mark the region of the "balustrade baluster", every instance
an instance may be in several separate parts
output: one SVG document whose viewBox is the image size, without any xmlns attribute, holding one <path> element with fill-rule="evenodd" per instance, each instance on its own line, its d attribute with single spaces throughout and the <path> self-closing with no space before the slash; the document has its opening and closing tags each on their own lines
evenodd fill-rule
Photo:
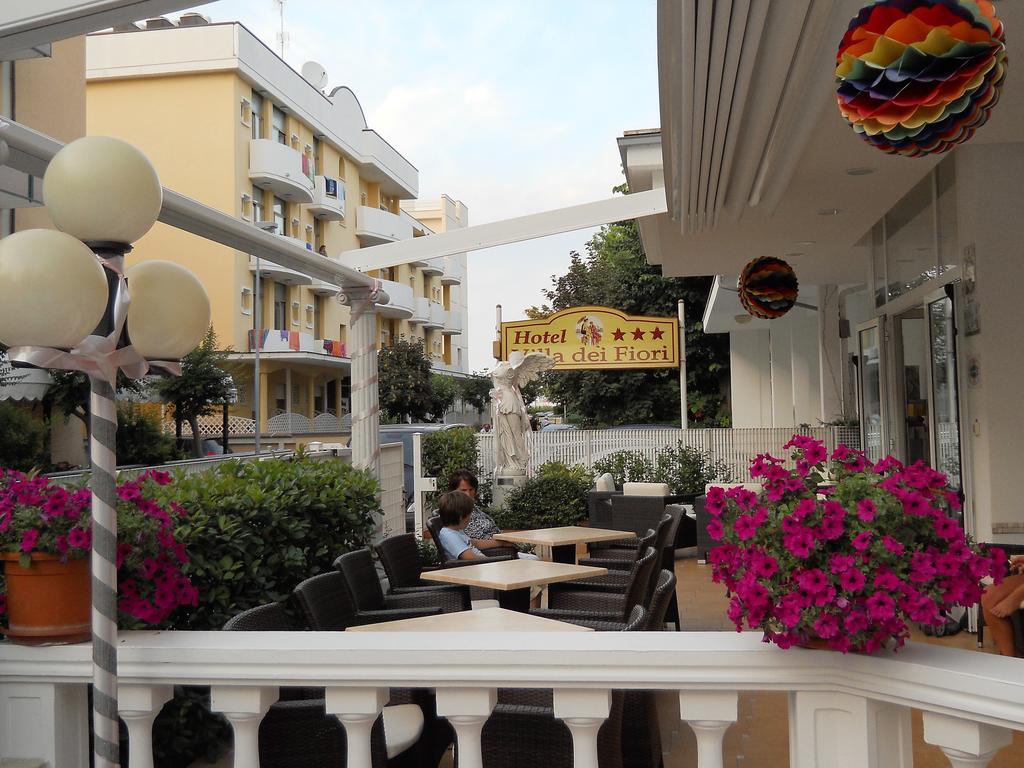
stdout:
<svg viewBox="0 0 1024 768">
<path fill-rule="evenodd" d="M 923 711 L 924 740 L 939 747 L 950 761 L 952 768 L 985 768 L 1000 749 L 1010 744 L 1012 740 L 1012 733 L 1007 729 L 938 713 Z"/>
<path fill-rule="evenodd" d="M 168 685 L 144 685 L 120 684 L 118 692 L 119 715 L 128 728 L 129 764 L 134 768 L 153 768 L 152 734 L 153 722 L 165 704 L 173 696 L 173 687 Z"/>
<path fill-rule="evenodd" d="M 688 723 L 696 736 L 697 746 L 697 768 L 723 768 L 723 739 L 727 728 L 737 720 L 738 712 L 738 693 L 730 691 L 689 691 L 680 693 L 679 698 L 681 718 Z"/>
<path fill-rule="evenodd" d="M 459 759 L 459 768 L 482 768 L 481 733 L 484 724 L 490 715 L 496 703 L 496 689 L 476 688 L 438 688 L 436 692 L 437 709 L 438 714 L 447 718 L 455 730 Z"/>
<path fill-rule="evenodd" d="M 371 768 L 371 732 L 374 724 L 388 698 L 389 689 L 354 687 L 326 687 L 326 712 L 334 714 L 340 719 L 346 731 L 347 753 L 347 768 Z"/>
<path fill-rule="evenodd" d="M 238 768 L 252 768 L 259 765 L 259 744 L 258 739 L 260 723 L 272 704 L 278 699 L 278 687 L 236 686 L 212 685 L 211 690 L 211 709 L 224 715 L 231 723 L 234 735 L 233 767 Z"/>
<path fill-rule="evenodd" d="M 867 765 L 882 768 L 911 768 L 913 764 L 913 746 L 910 708 L 838 692 L 816 692 L 800 691 L 790 694 L 790 738 L 791 768 L 862 768 Z"/>
<path fill-rule="evenodd" d="M 555 689 L 553 693 L 554 715 L 563 721 L 570 730 L 573 738 L 574 768 L 598 768 L 598 731 L 608 716 L 611 703 L 611 692 L 607 690 L 579 689 Z"/>
</svg>

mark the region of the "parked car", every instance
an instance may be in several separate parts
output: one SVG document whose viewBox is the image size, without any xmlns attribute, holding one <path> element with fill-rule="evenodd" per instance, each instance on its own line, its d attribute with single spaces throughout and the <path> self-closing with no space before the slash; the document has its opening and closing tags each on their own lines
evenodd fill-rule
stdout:
<svg viewBox="0 0 1024 768">
<path fill-rule="evenodd" d="M 548 432 L 564 430 L 573 430 L 578 428 L 575 424 L 565 423 L 546 423 L 541 426 L 539 431 L 544 432 Z"/>
</svg>

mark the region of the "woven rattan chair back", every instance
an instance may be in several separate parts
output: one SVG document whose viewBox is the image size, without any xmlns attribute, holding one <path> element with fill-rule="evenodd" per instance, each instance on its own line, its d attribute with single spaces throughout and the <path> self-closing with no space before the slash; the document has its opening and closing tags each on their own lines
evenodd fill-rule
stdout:
<svg viewBox="0 0 1024 768">
<path fill-rule="evenodd" d="M 270 603 L 252 608 L 235 615 L 224 624 L 223 629 L 227 631 L 290 631 L 292 627 L 284 608 L 280 603 Z"/>
<path fill-rule="evenodd" d="M 625 600 L 624 607 L 627 612 L 631 611 L 632 607 L 638 604 L 648 604 L 647 598 L 650 584 L 651 572 L 658 565 L 657 552 L 653 547 L 648 547 L 642 557 L 638 559 L 631 570 L 627 589 L 625 593 Z"/>
<path fill-rule="evenodd" d="M 341 631 L 356 623 L 357 608 L 345 578 L 340 572 L 329 572 L 305 580 L 294 588 L 293 594 L 311 629 L 315 631 Z"/>
<path fill-rule="evenodd" d="M 357 611 L 380 610 L 385 608 L 385 599 L 370 549 L 363 549 L 347 553 L 337 558 L 334 562 L 334 566 L 345 578 L 356 605 Z"/>
<path fill-rule="evenodd" d="M 675 591 L 677 581 L 674 572 L 667 570 L 660 570 L 649 606 L 648 623 L 647 629 L 651 631 L 659 631 L 665 629 L 666 614 L 673 595 Z"/>
<path fill-rule="evenodd" d="M 649 620 L 649 614 L 647 609 L 641 605 L 635 605 L 631 611 L 624 626 L 621 631 L 642 631 L 648 626 Z"/>
<path fill-rule="evenodd" d="M 382 541 L 376 548 L 377 553 L 392 588 L 419 586 L 422 569 L 422 565 L 414 534 L 407 533 L 390 537 Z"/>
</svg>

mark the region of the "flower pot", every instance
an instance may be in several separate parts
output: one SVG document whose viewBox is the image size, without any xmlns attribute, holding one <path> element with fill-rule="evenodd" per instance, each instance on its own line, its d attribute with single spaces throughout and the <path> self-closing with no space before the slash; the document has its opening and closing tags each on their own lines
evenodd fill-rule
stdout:
<svg viewBox="0 0 1024 768">
<path fill-rule="evenodd" d="M 12 642 L 27 644 L 62 644 L 88 641 L 91 636 L 91 579 L 89 558 L 81 558 L 62 563 L 57 555 L 32 553 L 30 565 L 25 569 L 18 563 L 18 553 L 0 553 L 0 561 L 4 562 L 7 590 L 8 628 L 2 630 Z"/>
</svg>

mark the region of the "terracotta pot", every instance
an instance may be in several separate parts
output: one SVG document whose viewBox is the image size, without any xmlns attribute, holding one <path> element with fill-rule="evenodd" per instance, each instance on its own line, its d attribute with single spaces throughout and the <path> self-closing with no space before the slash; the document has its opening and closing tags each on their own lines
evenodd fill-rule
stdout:
<svg viewBox="0 0 1024 768">
<path fill-rule="evenodd" d="M 804 648 L 820 650 L 831 650 L 826 640 L 816 637 L 808 637 L 807 639 L 797 643 L 798 646 Z"/>
<path fill-rule="evenodd" d="M 8 628 L 1 631 L 13 642 L 27 644 L 59 644 L 83 642 L 91 639 L 91 579 L 89 558 L 83 558 L 61 563 L 58 555 L 32 554 L 30 566 L 24 568 L 18 563 L 18 553 L 0 553 L 0 561 L 4 562 L 7 586 Z"/>
</svg>

